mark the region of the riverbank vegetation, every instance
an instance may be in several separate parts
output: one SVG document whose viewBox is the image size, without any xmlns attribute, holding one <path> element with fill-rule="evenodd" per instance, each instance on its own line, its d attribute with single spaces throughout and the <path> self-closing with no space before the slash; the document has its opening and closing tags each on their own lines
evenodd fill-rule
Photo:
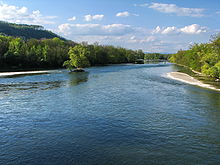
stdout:
<svg viewBox="0 0 220 165">
<path fill-rule="evenodd" d="M 146 53 L 144 57 L 145 60 L 148 61 L 168 61 L 171 56 L 171 54 L 167 54 L 155 53 Z"/>
<path fill-rule="evenodd" d="M 85 43 L 79 44 L 72 41 L 63 40 L 58 38 L 36 40 L 38 39 L 30 39 L 26 40 L 18 37 L 5 36 L 1 35 L 0 38 L 0 69 L 5 70 L 13 70 L 33 68 L 59 68 L 63 67 L 63 63 L 71 58 L 71 49 L 77 45 L 81 45 L 87 52 L 85 56 L 88 61 L 88 66 L 125 63 L 135 62 L 136 59 L 144 59 L 144 53 L 140 50 L 136 51 L 123 48 L 119 47 L 110 46 L 106 46 L 97 44 L 90 45 Z"/>
<path fill-rule="evenodd" d="M 200 72 L 208 76 L 216 78 L 220 78 L 220 34 L 216 34 L 218 35 L 213 36 L 210 42 L 208 43 L 199 44 L 195 44 L 191 46 L 189 50 L 181 50 L 171 56 L 170 59 L 171 62 L 186 66 L 193 70 Z"/>
<path fill-rule="evenodd" d="M 75 43 L 70 41 L 64 41 L 58 38 L 39 40 L 35 39 L 25 40 L 24 39 L 7 36 L 0 36 L 0 69 L 3 69 L 8 70 L 6 69 L 14 70 L 24 68 L 22 69 L 29 68 L 57 68 L 62 66 L 64 61 L 68 59 L 68 53 L 69 47 L 70 47 L 75 45 Z"/>
</svg>

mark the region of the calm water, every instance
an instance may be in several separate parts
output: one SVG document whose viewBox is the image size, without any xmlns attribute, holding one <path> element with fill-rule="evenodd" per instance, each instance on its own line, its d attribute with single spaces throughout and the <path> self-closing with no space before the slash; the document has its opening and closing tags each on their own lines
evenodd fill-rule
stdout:
<svg viewBox="0 0 220 165">
<path fill-rule="evenodd" d="M 0 164 L 39 165 L 49 164 L 54 165 L 68 164 L 79 165 L 164 165 L 215 165 L 220 164 L 220 93 L 202 88 L 192 86 L 173 80 L 167 79 L 164 75 L 168 72 L 177 70 L 174 66 L 165 64 L 148 64 L 146 65 L 121 65 L 89 68 L 87 73 L 74 73 L 70 74 L 64 70 L 51 74 L 6 78 L 0 78 Z"/>
</svg>

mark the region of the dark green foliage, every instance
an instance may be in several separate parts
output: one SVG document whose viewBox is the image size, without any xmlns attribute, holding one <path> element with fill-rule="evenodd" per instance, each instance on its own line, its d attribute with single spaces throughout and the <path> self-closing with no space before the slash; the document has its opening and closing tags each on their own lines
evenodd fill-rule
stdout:
<svg viewBox="0 0 220 165">
<path fill-rule="evenodd" d="M 75 47 L 71 48 L 70 47 L 69 56 L 69 60 L 68 60 L 64 62 L 64 66 L 65 66 L 71 70 L 75 67 L 77 68 L 81 68 L 86 67 L 92 65 L 92 66 L 97 65 L 113 64 L 128 63 L 132 63 L 136 61 L 138 59 L 142 59 L 144 58 L 144 54 L 141 50 L 135 51 L 119 47 L 109 46 L 100 45 L 96 44 L 90 45 L 84 43 L 80 45 L 76 45 Z"/>
<path fill-rule="evenodd" d="M 181 50 L 171 56 L 170 61 L 175 63 L 190 67 L 191 69 L 195 70 L 212 77 L 219 78 L 220 78 L 220 33 L 212 38 L 211 42 L 206 44 L 196 44 L 192 46 L 189 50 L 184 50 L 186 51 Z"/>
<path fill-rule="evenodd" d="M 35 25 L 17 24 L 0 21 L 0 33 L 1 35 L 12 36 L 18 37 L 26 39 L 32 39 L 30 38 L 41 39 L 51 39 L 55 37 L 59 38 L 63 40 L 65 40 L 65 39 L 50 31 L 44 30 L 45 29 L 41 26 Z"/>
<path fill-rule="evenodd" d="M 0 36 L 0 69 L 4 69 L 8 70 L 13 69 L 39 68 L 57 68 L 62 66 L 64 61 L 66 61 L 69 57 L 68 55 L 69 47 L 73 46 L 76 44 L 74 42 L 66 41 L 64 41 L 58 38 L 39 40 L 36 39 L 24 40 L 20 38 L 16 38 L 5 36 Z"/>
<path fill-rule="evenodd" d="M 151 61 L 156 60 L 168 60 L 169 59 L 171 55 L 170 54 L 166 54 L 154 53 L 147 53 L 146 55 L 145 53 L 144 59 L 147 60 L 153 60 Z"/>
<path fill-rule="evenodd" d="M 127 63 L 134 62 L 138 59 L 144 59 L 144 54 L 141 50 L 137 51 L 129 50 L 124 48 L 111 46 L 105 46 L 96 44 L 92 45 L 84 44 L 80 45 L 75 43 L 71 41 L 62 40 L 58 38 L 38 40 L 34 39 L 25 40 L 21 38 L 17 38 L 5 36 L 0 36 L 0 69 L 10 70 L 11 69 L 15 70 L 19 69 L 38 68 L 58 68 L 63 67 L 63 64 L 68 67 L 72 68 L 73 66 L 78 68 L 83 67 L 98 65 L 112 64 Z M 79 51 L 80 56 L 74 56 L 78 53 L 75 51 Z M 78 62 L 72 62 L 76 60 Z M 66 60 L 70 60 L 69 62 Z"/>
</svg>

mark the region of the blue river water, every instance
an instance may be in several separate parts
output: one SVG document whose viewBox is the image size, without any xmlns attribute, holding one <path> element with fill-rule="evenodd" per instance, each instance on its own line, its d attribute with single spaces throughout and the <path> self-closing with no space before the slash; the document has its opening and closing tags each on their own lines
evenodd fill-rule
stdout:
<svg viewBox="0 0 220 165">
<path fill-rule="evenodd" d="M 16 77 L 0 78 L 0 165 L 59 165 L 63 164 L 84 165 L 208 165 L 220 165 L 220 93 L 215 91 L 189 85 L 166 78 L 166 73 L 178 70 L 173 64 L 162 64 L 126 65 L 118 65 L 88 68 L 86 73 L 69 73 L 65 70 L 49 74 L 20 76 Z"/>
</svg>

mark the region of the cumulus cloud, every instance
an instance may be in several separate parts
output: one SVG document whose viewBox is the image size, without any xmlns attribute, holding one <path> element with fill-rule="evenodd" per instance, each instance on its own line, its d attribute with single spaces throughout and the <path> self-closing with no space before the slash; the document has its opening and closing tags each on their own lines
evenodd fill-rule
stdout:
<svg viewBox="0 0 220 165">
<path fill-rule="evenodd" d="M 37 10 L 29 12 L 27 7 L 20 7 L 6 4 L 2 2 L 0 4 L 0 20 L 5 21 L 16 23 L 34 24 L 42 25 L 43 24 L 52 24 L 55 22 L 52 20 L 56 18 L 56 16 L 43 16 L 39 10 Z"/>
<path fill-rule="evenodd" d="M 206 27 L 202 27 L 197 24 L 191 24 L 193 25 L 186 26 L 180 29 L 181 32 L 189 34 L 199 34 L 205 32 L 207 32 L 207 28 Z"/>
<path fill-rule="evenodd" d="M 152 31 L 152 34 L 175 34 L 179 33 L 190 34 L 198 34 L 202 33 L 207 32 L 207 28 L 205 27 L 201 27 L 200 25 L 196 24 L 191 24 L 193 25 L 189 25 L 181 28 L 174 27 L 176 26 L 162 28 L 158 26 Z"/>
<path fill-rule="evenodd" d="M 74 16 L 70 18 L 69 17 L 68 21 L 75 21 L 76 19 L 76 17 Z"/>
<path fill-rule="evenodd" d="M 59 33 L 61 33 L 65 35 L 88 35 L 92 36 L 97 35 L 112 35 L 114 36 L 119 35 L 123 35 L 129 33 L 133 31 L 133 29 L 130 25 L 118 24 L 103 25 L 99 24 L 70 24 L 66 23 L 68 24 L 63 24 L 59 25 L 58 30 L 59 28 Z"/>
<path fill-rule="evenodd" d="M 61 24 L 58 28 L 57 32 L 61 35 L 63 35 L 72 40 L 78 42 L 86 41 L 91 44 L 91 43 L 98 42 L 105 45 L 112 45 L 125 47 L 131 49 L 141 49 L 147 52 L 168 52 L 173 53 L 180 49 L 185 49 L 189 46 L 189 42 L 193 42 L 193 43 L 198 41 L 202 42 L 206 42 L 207 38 L 209 38 L 210 34 L 206 27 L 203 27 L 196 24 L 180 27 L 171 26 L 167 27 L 160 27 L 158 26 L 154 29 L 149 29 L 144 27 L 140 27 L 123 24 L 109 24 L 105 25 L 99 24 L 73 24 L 67 23 L 65 24 Z M 185 35 L 190 34 L 192 35 Z"/>
<path fill-rule="evenodd" d="M 89 21 L 87 22 L 95 20 L 101 21 L 104 17 L 104 15 L 85 15 L 84 17 L 85 21 Z"/>
<path fill-rule="evenodd" d="M 196 17 L 200 17 L 204 16 L 203 11 L 205 10 L 201 8 L 190 8 L 178 7 L 177 5 L 173 4 L 154 3 L 152 3 L 149 7 L 149 8 L 154 9 L 160 12 L 164 13 L 168 13 L 175 14 L 179 16 L 187 16 Z"/>
<path fill-rule="evenodd" d="M 173 34 L 178 33 L 179 30 L 175 27 L 173 25 L 172 27 L 168 27 L 162 30 L 161 33 L 162 34 Z"/>
</svg>

